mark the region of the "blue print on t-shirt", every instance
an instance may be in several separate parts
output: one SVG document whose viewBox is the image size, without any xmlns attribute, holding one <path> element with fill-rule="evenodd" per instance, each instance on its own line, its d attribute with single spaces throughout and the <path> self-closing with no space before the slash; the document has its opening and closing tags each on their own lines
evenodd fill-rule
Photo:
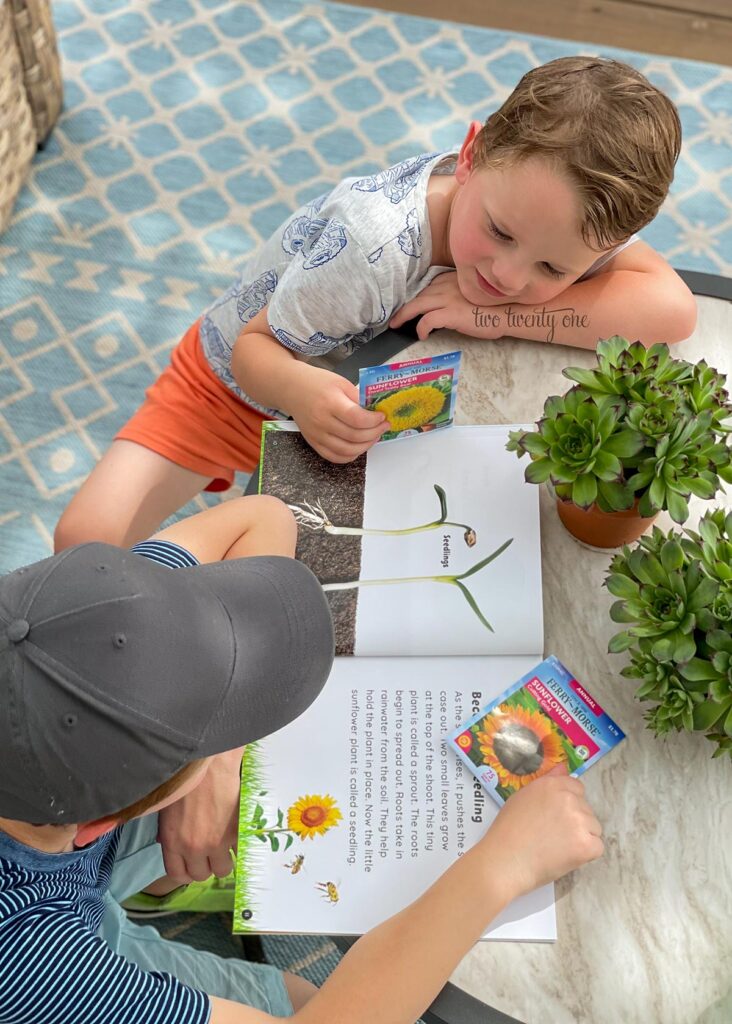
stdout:
<svg viewBox="0 0 732 1024">
<path fill-rule="evenodd" d="M 205 341 L 207 358 L 210 366 L 219 377 L 227 386 L 236 390 L 238 386 L 231 370 L 231 347 L 227 342 L 220 330 L 208 317 L 201 324 L 201 340 Z"/>
<path fill-rule="evenodd" d="M 367 176 L 355 182 L 351 187 L 356 190 L 366 192 L 372 192 L 383 191 L 384 195 L 394 204 L 401 202 L 415 186 L 423 167 L 438 154 L 433 153 L 419 156 L 403 162 L 376 174 Z"/>
<path fill-rule="evenodd" d="M 318 237 L 327 224 L 327 220 L 320 218 L 315 218 L 305 215 L 296 217 L 288 224 L 283 233 L 281 242 L 283 251 L 289 254 L 294 255 L 307 249 L 310 245 L 313 239 Z"/>
<path fill-rule="evenodd" d="M 404 229 L 399 235 L 397 240 L 400 248 L 407 256 L 418 258 L 421 254 L 422 250 L 422 239 L 417 211 L 414 207 L 407 213 L 406 225 Z"/>
<path fill-rule="evenodd" d="M 334 220 L 329 220 L 318 237 L 312 244 L 307 254 L 303 255 L 303 269 L 312 269 L 320 266 L 335 258 L 347 245 L 347 240 L 345 226 Z"/>
<path fill-rule="evenodd" d="M 327 197 L 327 193 L 318 197 L 306 205 L 304 211 L 294 216 L 284 229 L 282 234 L 281 243 L 283 251 L 293 256 L 306 249 L 320 233 L 327 223 L 327 219 L 316 217 Z"/>
<path fill-rule="evenodd" d="M 273 270 L 267 270 L 262 274 L 238 296 L 237 305 L 237 312 L 242 322 L 246 324 L 267 305 L 269 298 L 275 291 L 278 281 L 277 273 Z"/>
</svg>

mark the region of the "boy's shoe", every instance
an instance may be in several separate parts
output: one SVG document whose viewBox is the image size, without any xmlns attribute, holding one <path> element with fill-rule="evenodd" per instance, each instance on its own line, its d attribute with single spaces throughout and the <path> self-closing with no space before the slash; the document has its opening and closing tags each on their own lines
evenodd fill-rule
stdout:
<svg viewBox="0 0 732 1024">
<path fill-rule="evenodd" d="M 234 907 L 234 871 L 224 878 L 213 876 L 203 882 L 194 882 L 181 886 L 164 896 L 155 896 L 142 892 L 136 894 L 123 901 L 122 906 L 130 918 L 151 918 L 186 912 L 214 912 L 231 911 Z"/>
</svg>

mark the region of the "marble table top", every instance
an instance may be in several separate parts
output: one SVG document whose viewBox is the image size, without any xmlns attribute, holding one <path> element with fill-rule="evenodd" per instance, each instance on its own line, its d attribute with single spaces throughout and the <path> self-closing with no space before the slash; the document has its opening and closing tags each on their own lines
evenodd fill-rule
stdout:
<svg viewBox="0 0 732 1024">
<path fill-rule="evenodd" d="M 648 706 L 634 700 L 634 682 L 618 675 L 626 656 L 607 654 L 608 639 L 617 629 L 607 614 L 613 599 L 601 585 L 612 553 L 601 553 L 579 544 L 563 529 L 550 495 L 541 487 L 541 513 L 545 652 L 559 656 L 626 731 L 627 741 L 584 775 L 587 796 L 604 827 L 606 847 L 604 857 L 556 883 L 558 941 L 552 944 L 480 942 L 460 965 L 451 980 L 469 994 L 529 1024 L 728 1024 L 732 1019 L 732 765 L 727 758 L 711 759 L 714 746 L 700 735 L 673 734 L 666 740 L 657 739 L 645 727 L 643 712 Z M 462 349 L 463 362 L 456 423 L 529 423 L 539 418 L 546 395 L 564 393 L 571 384 L 560 372 L 567 365 L 593 366 L 595 354 L 567 347 L 512 340 L 477 342 L 443 329 L 394 357 L 404 359 Z M 693 337 L 673 348 L 673 354 L 694 361 L 702 358 L 732 379 L 732 303 L 700 297 L 698 327 Z M 689 526 L 713 503 L 693 499 Z M 656 521 L 664 528 L 673 525 L 665 513 Z"/>
</svg>

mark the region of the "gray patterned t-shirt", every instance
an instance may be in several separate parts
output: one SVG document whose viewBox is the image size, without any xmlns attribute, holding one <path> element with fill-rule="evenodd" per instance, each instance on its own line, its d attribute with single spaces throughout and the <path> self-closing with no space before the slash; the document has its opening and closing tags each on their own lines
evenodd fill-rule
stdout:
<svg viewBox="0 0 732 1024">
<path fill-rule="evenodd" d="M 212 370 L 233 392 L 250 405 L 271 416 L 284 417 L 282 412 L 259 405 L 238 386 L 231 371 L 231 351 L 243 327 L 266 306 L 269 328 L 282 345 L 306 359 L 328 355 L 331 366 L 385 330 L 392 315 L 440 274 L 453 267 L 431 266 L 432 244 L 427 204 L 427 188 L 431 173 L 454 173 L 455 152 L 422 154 L 371 176 L 344 178 L 332 191 L 302 206 L 248 259 L 237 281 L 204 313 L 201 324 L 201 344 Z M 591 275 L 624 245 L 597 260 L 584 277 Z"/>
</svg>

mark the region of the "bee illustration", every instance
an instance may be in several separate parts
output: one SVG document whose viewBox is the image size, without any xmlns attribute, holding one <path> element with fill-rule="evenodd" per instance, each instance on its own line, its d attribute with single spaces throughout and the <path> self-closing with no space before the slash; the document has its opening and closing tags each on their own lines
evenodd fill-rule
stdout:
<svg viewBox="0 0 732 1024">
<path fill-rule="evenodd" d="M 290 870 L 291 874 L 295 875 L 300 871 L 304 863 L 305 855 L 303 854 L 296 854 L 294 857 L 292 862 L 284 865 L 285 868 Z"/>
<path fill-rule="evenodd" d="M 332 882 L 318 882 L 315 886 L 321 893 L 324 899 L 326 899 L 329 903 L 334 904 L 338 903 L 339 899 L 339 893 L 336 884 Z"/>
</svg>

